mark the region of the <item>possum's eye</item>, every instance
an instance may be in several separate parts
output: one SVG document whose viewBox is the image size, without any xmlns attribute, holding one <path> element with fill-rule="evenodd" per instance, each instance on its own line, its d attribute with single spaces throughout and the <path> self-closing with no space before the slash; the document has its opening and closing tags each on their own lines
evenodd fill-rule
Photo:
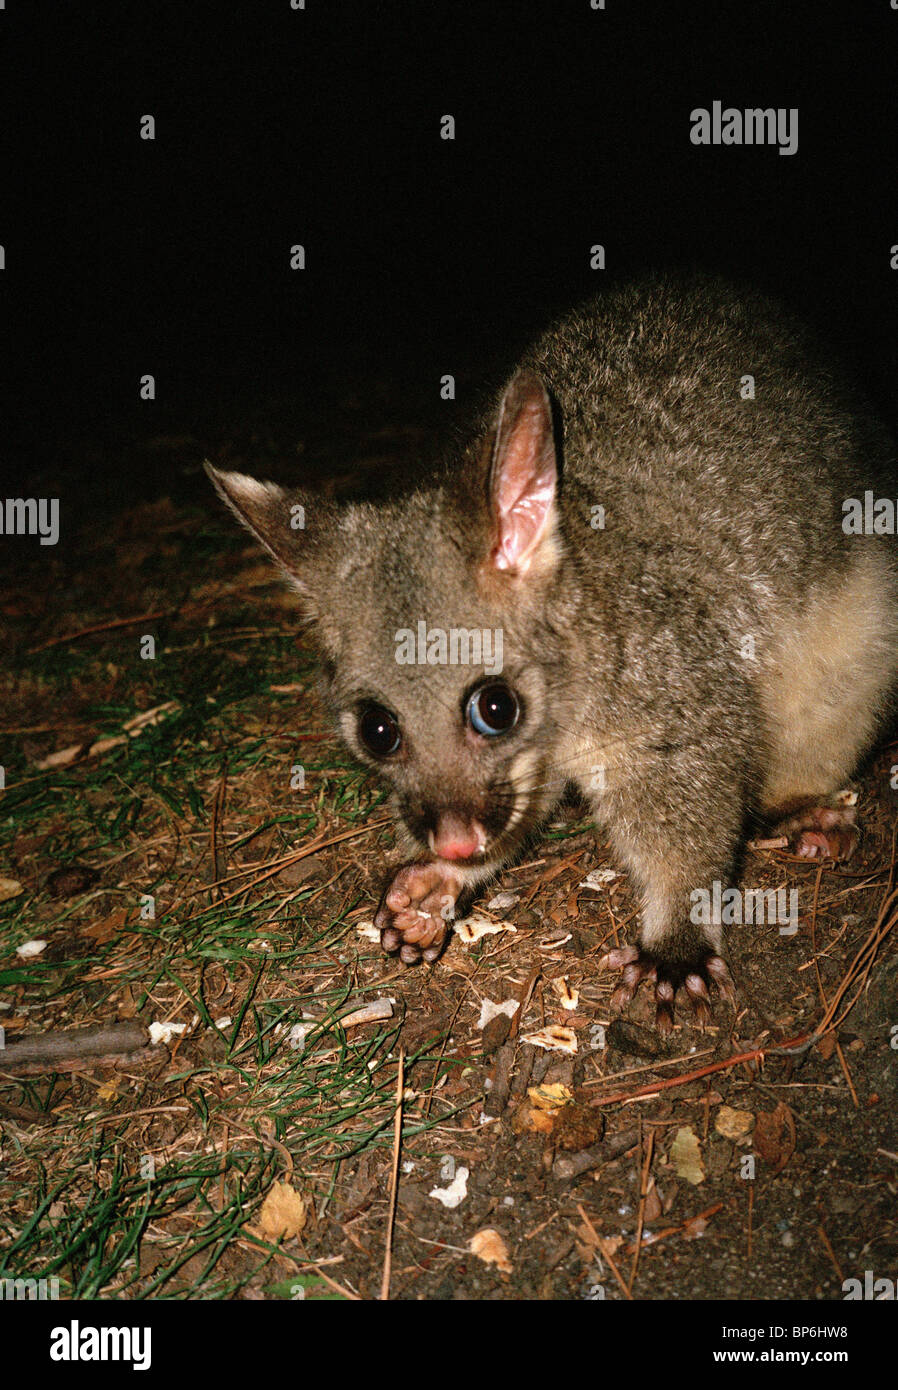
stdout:
<svg viewBox="0 0 898 1390">
<path fill-rule="evenodd" d="M 384 757 L 396 752 L 400 745 L 401 735 L 398 723 L 392 715 L 383 707 L 375 704 L 369 704 L 361 711 L 358 724 L 358 732 L 360 740 L 366 749 L 375 757 Z"/>
<path fill-rule="evenodd" d="M 493 737 L 508 732 L 517 722 L 520 709 L 518 699 L 510 687 L 503 682 L 494 681 L 482 686 L 473 692 L 468 701 L 466 713 L 472 728 L 479 734 L 486 737 Z"/>
</svg>

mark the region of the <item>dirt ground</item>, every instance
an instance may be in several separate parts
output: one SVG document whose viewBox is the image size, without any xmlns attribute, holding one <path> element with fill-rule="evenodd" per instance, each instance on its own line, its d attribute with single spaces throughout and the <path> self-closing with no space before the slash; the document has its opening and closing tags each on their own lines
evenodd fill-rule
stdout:
<svg viewBox="0 0 898 1390">
<path fill-rule="evenodd" d="M 749 923 L 728 930 L 737 1004 L 716 1003 L 712 1025 L 700 1031 L 682 1009 L 669 1039 L 655 1032 L 646 993 L 619 1019 L 610 1005 L 615 980 L 597 968 L 603 952 L 634 937 L 636 901 L 582 805 L 567 804 L 526 856 L 481 894 L 471 915 L 489 929 L 470 945 L 455 936 L 439 963 L 408 970 L 383 955 L 369 930 L 394 840 L 378 787 L 348 762 L 322 721 L 308 651 L 295 641 L 289 597 L 204 488 L 200 458 L 289 478 L 299 446 L 286 425 L 281 437 L 219 433 L 121 445 L 121 469 L 141 484 L 116 497 L 107 445 L 68 463 L 61 495 L 87 498 L 71 542 L 6 568 L 0 593 L 8 659 L 3 681 L 0 877 L 13 886 L 0 906 L 0 1002 L 7 1044 L 87 1025 L 174 1022 L 187 1028 L 135 1053 L 0 1071 L 2 1273 L 54 1274 L 85 1296 L 244 1298 L 379 1297 L 390 1221 L 399 1056 L 405 1088 L 390 1283 L 393 1300 L 841 1299 L 844 1280 L 898 1274 L 898 954 L 894 924 L 897 740 L 882 745 L 856 780 L 861 846 L 848 865 L 815 866 L 779 849 L 747 849 L 741 887 L 797 890 L 797 929 Z M 380 417 L 368 427 L 346 403 L 328 447 L 371 475 L 408 458 L 416 435 Z M 33 962 L 15 952 L 34 937 L 47 943 Z M 138 637 L 156 636 L 156 660 L 139 658 Z M 289 1209 L 279 1228 L 268 1199 L 277 1190 Z M 483 1024 L 484 1003 L 517 1002 Z M 302 761 L 305 785 L 298 796 L 287 773 Z M 154 897 L 155 918 L 140 917 L 142 894 Z M 347 1020 L 374 1003 L 368 1022 Z"/>
</svg>

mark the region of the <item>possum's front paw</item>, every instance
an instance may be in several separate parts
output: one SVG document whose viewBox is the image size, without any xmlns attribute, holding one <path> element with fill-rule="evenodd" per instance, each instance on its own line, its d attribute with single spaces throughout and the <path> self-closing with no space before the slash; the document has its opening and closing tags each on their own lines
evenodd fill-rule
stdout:
<svg viewBox="0 0 898 1390">
<path fill-rule="evenodd" d="M 418 963 L 422 958 L 429 962 L 435 960 L 442 951 L 462 885 L 461 877 L 442 861 L 409 863 L 398 870 L 385 892 L 373 923 L 381 931 L 381 946 L 389 955 L 398 952 L 403 963 L 409 965 Z"/>
<path fill-rule="evenodd" d="M 622 971 L 622 981 L 612 995 L 612 1004 L 620 1008 L 626 1007 L 643 981 L 651 981 L 655 984 L 656 1025 L 661 1032 L 669 1032 L 673 1025 L 675 996 L 680 985 L 684 987 L 699 1027 L 711 1020 L 709 985 L 714 985 L 721 995 L 732 1003 L 735 997 L 734 986 L 725 961 L 710 949 L 691 962 L 668 962 L 635 946 L 628 946 L 608 953 L 601 959 L 599 968 Z"/>
</svg>

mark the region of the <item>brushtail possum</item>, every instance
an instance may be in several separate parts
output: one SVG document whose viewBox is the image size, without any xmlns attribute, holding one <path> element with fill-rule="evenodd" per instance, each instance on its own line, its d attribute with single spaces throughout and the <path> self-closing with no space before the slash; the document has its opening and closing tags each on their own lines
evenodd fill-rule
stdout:
<svg viewBox="0 0 898 1390">
<path fill-rule="evenodd" d="M 800 855 L 846 856 L 856 840 L 853 809 L 837 795 L 882 726 L 898 671 L 898 574 L 890 538 L 844 526 L 846 501 L 883 486 L 893 459 L 888 435 L 803 331 L 772 303 L 709 278 L 653 281 L 602 295 L 554 325 L 531 347 L 466 447 L 412 492 L 384 502 L 343 504 L 208 467 L 220 496 L 277 560 L 314 623 L 326 704 L 348 748 L 389 783 L 407 857 L 385 891 L 376 920 L 384 948 L 409 964 L 439 957 L 454 905 L 516 857 L 573 782 L 642 894 L 638 943 L 609 953 L 602 964 L 622 973 L 613 999 L 623 1007 L 645 980 L 654 986 L 658 1027 L 670 1028 L 679 987 L 701 1022 L 710 1017 L 711 987 L 731 996 L 719 909 L 709 924 L 692 921 L 693 891 L 731 882 L 750 818 L 785 827 Z"/>
</svg>

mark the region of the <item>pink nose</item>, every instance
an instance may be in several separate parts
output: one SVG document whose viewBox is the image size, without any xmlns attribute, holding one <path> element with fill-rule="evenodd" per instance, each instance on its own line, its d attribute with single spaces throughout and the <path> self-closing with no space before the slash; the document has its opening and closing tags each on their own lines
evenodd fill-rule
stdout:
<svg viewBox="0 0 898 1390">
<path fill-rule="evenodd" d="M 461 860 L 471 858 L 483 849 L 486 841 L 486 835 L 482 826 L 476 821 L 469 822 L 450 812 L 445 812 L 438 815 L 436 832 L 430 835 L 433 850 L 439 857 L 449 860 Z"/>
</svg>

